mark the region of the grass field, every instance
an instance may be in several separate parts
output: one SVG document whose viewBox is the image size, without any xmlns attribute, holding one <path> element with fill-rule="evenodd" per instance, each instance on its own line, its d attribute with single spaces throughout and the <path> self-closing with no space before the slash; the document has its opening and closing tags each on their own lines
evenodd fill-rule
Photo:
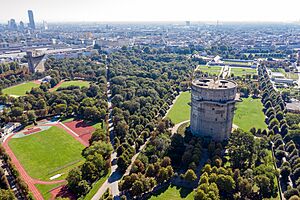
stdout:
<svg viewBox="0 0 300 200">
<path fill-rule="evenodd" d="M 89 86 L 89 82 L 88 81 L 84 81 L 78 80 L 80 81 L 68 81 L 64 82 L 58 87 L 54 89 L 54 91 L 58 89 L 58 88 L 62 88 L 70 86 L 76 86 L 83 87 L 83 86 L 87 87 Z"/>
<path fill-rule="evenodd" d="M 53 184 L 47 185 L 37 184 L 35 185 L 42 195 L 44 199 L 45 200 L 49 200 L 51 199 L 51 195 L 50 190 L 51 190 L 63 184 L 64 183 L 60 183 L 58 184 Z"/>
<path fill-rule="evenodd" d="M 85 147 L 70 135 L 62 129 L 56 127 L 52 127 L 45 131 L 27 136 L 22 138 L 14 138 L 9 141 L 9 145 L 12 150 L 27 172 L 31 177 L 42 180 L 47 180 L 54 175 L 58 174 L 62 174 L 66 175 L 69 170 L 78 165 L 83 161 L 83 157 L 81 156 L 81 152 Z"/>
<path fill-rule="evenodd" d="M 211 66 L 202 65 L 198 66 L 197 70 L 202 72 L 203 73 L 208 73 L 210 75 L 218 76 L 220 74 L 221 68 L 220 66 Z"/>
<path fill-rule="evenodd" d="M 176 124 L 186 120 L 189 120 L 190 118 L 190 107 L 189 103 L 191 102 L 191 94 L 188 90 L 187 92 L 182 92 L 175 103 L 171 110 L 169 112 L 167 116 L 169 118 L 173 121 L 172 122 Z"/>
<path fill-rule="evenodd" d="M 2 90 L 4 94 L 19 96 L 23 96 L 26 95 L 26 92 L 31 90 L 31 89 L 39 86 L 40 85 L 33 82 L 28 82 L 26 83 L 25 83 L 14 86 L 7 88 L 6 88 Z"/>
<path fill-rule="evenodd" d="M 231 74 L 234 74 L 234 76 L 244 76 L 248 74 L 253 75 L 257 74 L 257 73 L 256 69 L 245 68 L 241 68 L 231 67 Z"/>
<path fill-rule="evenodd" d="M 261 99 L 254 99 L 250 97 L 249 98 L 245 98 L 241 99 L 244 101 L 236 103 L 236 108 L 237 108 L 235 112 L 233 123 L 243 130 L 248 131 L 253 127 L 258 128 L 264 129 L 268 128 L 264 121 L 265 117 L 263 111 L 262 112 L 263 106 L 260 100 Z"/>
<path fill-rule="evenodd" d="M 183 200 L 181 199 L 188 200 L 193 200 L 194 198 L 194 194 L 193 190 L 187 189 L 182 188 L 174 186 L 169 186 L 169 187 L 156 193 L 149 198 L 149 200 Z"/>
</svg>

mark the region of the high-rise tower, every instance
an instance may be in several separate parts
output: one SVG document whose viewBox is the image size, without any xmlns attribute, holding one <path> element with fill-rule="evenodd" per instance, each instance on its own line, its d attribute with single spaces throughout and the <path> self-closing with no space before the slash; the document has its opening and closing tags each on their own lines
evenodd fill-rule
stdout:
<svg viewBox="0 0 300 200">
<path fill-rule="evenodd" d="M 29 23 L 29 27 L 34 30 L 35 28 L 35 23 L 34 19 L 33 12 L 32 10 L 28 10 Z"/>
<path fill-rule="evenodd" d="M 193 135 L 200 136 L 210 136 L 215 140 L 220 141 L 228 139 L 232 130 L 232 125 L 234 113 L 236 90 L 237 92 L 237 85 L 235 82 L 227 80 L 202 79 L 198 80 L 193 80 L 191 89 L 192 93 L 191 106 L 191 131 Z"/>
</svg>

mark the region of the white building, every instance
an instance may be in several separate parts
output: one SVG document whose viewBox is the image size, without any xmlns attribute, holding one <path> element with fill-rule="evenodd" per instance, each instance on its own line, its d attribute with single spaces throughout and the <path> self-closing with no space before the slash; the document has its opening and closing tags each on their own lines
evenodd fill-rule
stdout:
<svg viewBox="0 0 300 200">
<path fill-rule="evenodd" d="M 4 136 L 11 133 L 16 129 L 21 126 L 21 124 L 16 122 L 11 122 L 7 123 L 3 128 L 0 128 L 0 133 L 1 137 L 5 137 Z"/>
</svg>

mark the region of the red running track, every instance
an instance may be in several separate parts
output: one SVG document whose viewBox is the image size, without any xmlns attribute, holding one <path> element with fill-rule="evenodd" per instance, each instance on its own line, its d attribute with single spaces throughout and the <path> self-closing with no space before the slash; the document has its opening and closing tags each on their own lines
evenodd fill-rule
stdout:
<svg viewBox="0 0 300 200">
<path fill-rule="evenodd" d="M 63 80 L 61 81 L 56 85 L 52 88 L 48 90 L 51 92 L 55 90 L 57 88 L 61 86 L 61 84 L 65 81 Z"/>
<path fill-rule="evenodd" d="M 79 137 L 83 140 L 88 144 L 93 132 L 95 131 L 95 129 L 94 127 L 87 124 L 82 120 L 75 120 L 73 121 L 64 123 L 65 127 L 66 126 L 74 132 L 79 135 Z"/>
</svg>

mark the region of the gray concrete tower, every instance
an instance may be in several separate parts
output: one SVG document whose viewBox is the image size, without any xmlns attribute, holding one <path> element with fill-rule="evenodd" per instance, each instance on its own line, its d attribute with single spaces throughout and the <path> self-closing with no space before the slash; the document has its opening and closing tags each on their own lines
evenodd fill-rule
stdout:
<svg viewBox="0 0 300 200">
<path fill-rule="evenodd" d="M 237 85 L 234 81 L 224 80 L 202 79 L 198 80 L 193 80 L 191 90 L 192 90 L 191 111 L 191 131 L 193 135 L 200 136 L 210 136 L 215 140 L 220 141 L 228 139 L 232 130 L 232 125 L 234 113 L 236 90 L 237 92 Z"/>
</svg>

